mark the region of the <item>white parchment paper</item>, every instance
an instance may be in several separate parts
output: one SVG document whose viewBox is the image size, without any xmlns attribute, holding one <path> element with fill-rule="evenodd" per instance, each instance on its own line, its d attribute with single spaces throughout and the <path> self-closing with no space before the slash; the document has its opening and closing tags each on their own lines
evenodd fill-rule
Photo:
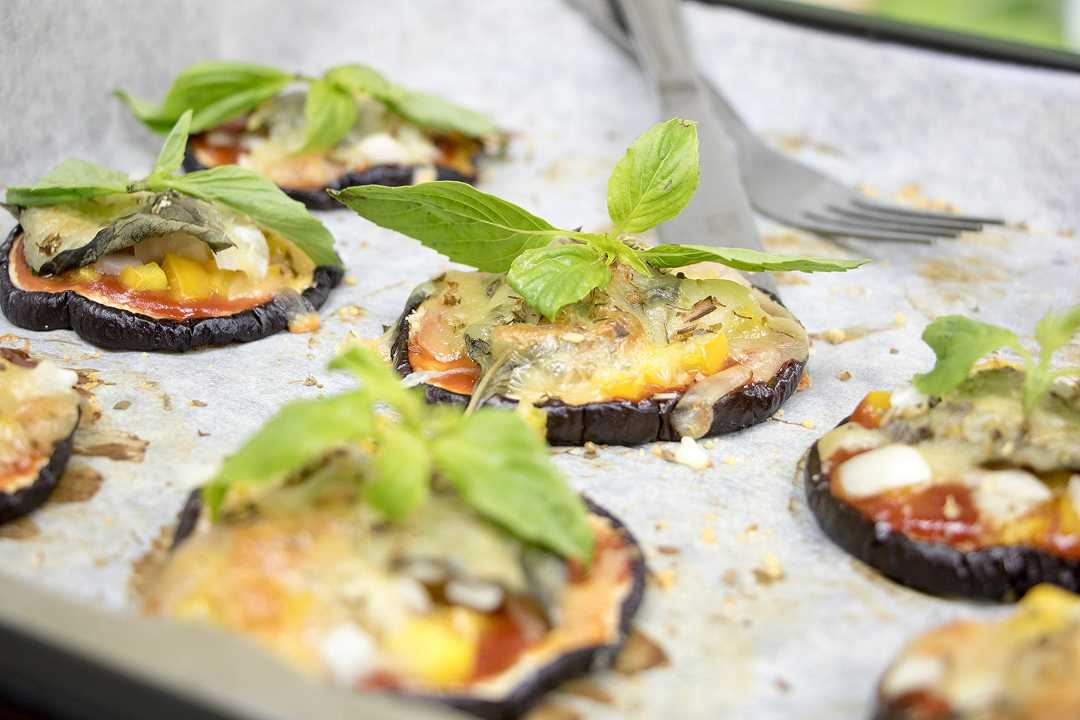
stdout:
<svg viewBox="0 0 1080 720">
<path fill-rule="evenodd" d="M 809 368 L 813 386 L 791 398 L 781 418 L 709 444 L 714 467 L 698 473 L 641 449 L 605 448 L 593 459 L 576 450 L 558 453 L 558 462 L 575 484 L 622 517 L 639 536 L 656 574 L 638 625 L 667 651 L 671 665 L 632 677 L 600 675 L 609 702 L 559 692 L 550 702 L 589 718 L 829 718 L 866 716 L 875 682 L 891 656 L 914 633 L 952 617 L 993 614 L 998 608 L 926 597 L 880 579 L 824 539 L 807 510 L 795 465 L 812 440 L 846 415 L 867 390 L 902 383 L 932 359 L 918 338 L 925 323 L 940 314 L 959 311 L 1028 331 L 1047 307 L 1078 303 L 1080 196 L 1080 82 L 1076 75 L 998 64 L 817 32 L 734 11 L 689 5 L 688 21 L 699 62 L 759 131 L 781 147 L 853 184 L 918 205 L 947 202 L 966 212 L 1002 215 L 1011 225 L 926 248 L 819 239 L 761 220 L 769 250 L 864 256 L 875 264 L 850 274 L 782 278 L 781 294 L 810 331 L 835 341 L 870 328 L 870 334 L 838 344 L 816 341 Z M 263 0 L 163 3 L 8 0 L 2 5 L 0 183 L 32 182 L 60 159 L 74 155 L 138 173 L 147 171 L 160 143 L 108 95 L 115 86 L 156 99 L 176 72 L 197 59 L 243 59 L 311 72 L 351 60 L 372 63 L 396 79 L 489 111 L 517 134 L 508 161 L 486 167 L 482 186 L 564 227 L 604 225 L 606 174 L 631 140 L 658 119 L 655 101 L 635 68 L 570 9 L 553 0 L 520 3 L 453 0 L 276 3 Z M 83 445 L 133 434 L 148 443 L 142 462 L 76 455 L 71 465 L 103 476 L 101 488 L 88 502 L 50 503 L 0 543 L 0 568 L 71 597 L 126 612 L 131 568 L 197 485 L 284 401 L 345 388 L 349 382 L 323 368 L 349 336 L 372 337 L 396 317 L 412 287 L 449 266 L 441 256 L 343 211 L 320 214 L 336 237 L 351 277 L 324 306 L 322 328 L 313 335 L 279 335 L 256 343 L 182 355 L 101 352 L 67 332 L 31 333 L 0 320 L 2 340 L 72 367 L 96 371 L 93 392 L 104 413 Z M 1080 346 L 1066 352 L 1080 363 Z"/>
</svg>

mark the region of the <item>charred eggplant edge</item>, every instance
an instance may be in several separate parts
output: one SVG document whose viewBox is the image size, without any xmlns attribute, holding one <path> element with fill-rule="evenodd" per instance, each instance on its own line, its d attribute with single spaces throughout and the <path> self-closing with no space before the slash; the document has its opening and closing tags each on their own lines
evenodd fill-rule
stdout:
<svg viewBox="0 0 1080 720">
<path fill-rule="evenodd" d="M 66 468 L 72 452 L 74 434 L 78 428 L 81 411 L 77 411 L 74 425 L 70 433 L 55 444 L 48 462 L 42 467 L 33 483 L 12 493 L 0 491 L 0 524 L 7 522 L 30 513 L 42 505 L 55 489 Z"/>
<path fill-rule="evenodd" d="M 70 329 L 91 344 L 111 350 L 182 352 L 205 346 L 216 346 L 258 340 L 288 328 L 287 309 L 275 299 L 232 315 L 181 321 L 155 318 L 97 303 L 70 290 L 55 293 L 26 291 L 15 286 L 10 277 L 10 257 L 14 240 L 21 231 L 21 225 L 16 225 L 0 248 L 0 309 L 13 324 L 30 330 L 43 331 Z M 323 265 L 315 268 L 313 285 L 301 294 L 316 310 L 323 305 L 332 289 L 340 283 L 344 273 L 341 267 Z"/>
<path fill-rule="evenodd" d="M 891 528 L 887 524 L 874 522 L 853 506 L 832 494 L 827 477 L 822 473 L 817 441 L 810 448 L 805 466 L 806 493 L 808 504 L 818 524 L 829 538 L 842 549 L 896 582 L 932 595 L 948 597 L 961 597 L 1000 602 L 1015 602 L 1028 590 L 1042 582 L 1050 582 L 1073 592 L 1080 592 L 1080 560 L 1069 560 L 1032 547 L 1020 545 L 996 545 L 969 551 L 963 551 L 945 544 L 917 540 Z"/>
<path fill-rule="evenodd" d="M 681 437 L 672 425 L 671 415 L 682 394 L 674 394 L 661 399 L 647 399 L 635 402 L 621 400 L 574 405 L 551 399 L 537 405 L 547 412 L 547 440 L 552 445 L 580 446 L 587 442 L 611 445 L 635 445 L 658 441 L 677 441 Z M 784 364 L 770 381 L 750 383 L 725 395 L 713 407 L 713 422 L 705 437 L 730 433 L 759 423 L 772 416 L 797 389 L 806 363 L 802 361 L 792 360 Z M 403 377 L 413 372 L 408 357 L 408 316 L 428 297 L 421 288 L 413 292 L 395 326 L 395 336 L 391 348 L 391 364 Z M 430 403 L 468 404 L 469 396 L 423 383 L 426 398 Z M 500 395 L 486 400 L 485 405 L 512 406 L 518 402 Z M 775 301 L 781 303 L 775 295 L 762 290 Z"/>
<path fill-rule="evenodd" d="M 332 183 L 322 188 L 314 190 L 292 188 L 279 186 L 288 196 L 304 204 L 307 208 L 317 210 L 330 210 L 341 209 L 346 207 L 328 195 L 327 190 L 339 190 L 350 186 L 371 184 L 394 187 L 412 185 L 415 171 L 420 166 L 393 164 L 373 165 L 362 172 L 347 172 Z M 436 165 L 436 179 L 458 181 L 472 184 L 476 182 L 478 175 L 475 171 L 469 176 L 445 165 Z M 210 169 L 196 158 L 193 147 L 189 141 L 185 151 L 183 167 L 186 172 L 192 172 Z M 482 153 L 478 153 L 471 158 L 474 170 Z"/>
<path fill-rule="evenodd" d="M 631 586 L 620 606 L 616 640 L 612 643 L 582 647 L 560 656 L 539 668 L 500 699 L 475 698 L 464 695 L 404 692 L 402 696 L 441 703 L 486 720 L 511 720 L 522 715 L 547 693 L 564 682 L 610 666 L 621 649 L 643 599 L 647 569 L 642 549 L 635 536 L 618 518 L 583 494 L 589 512 L 607 519 L 612 525 L 636 551 L 636 558 L 633 563 Z M 174 550 L 194 532 L 202 511 L 201 489 L 196 488 L 189 495 L 179 514 L 170 550 Z"/>
</svg>

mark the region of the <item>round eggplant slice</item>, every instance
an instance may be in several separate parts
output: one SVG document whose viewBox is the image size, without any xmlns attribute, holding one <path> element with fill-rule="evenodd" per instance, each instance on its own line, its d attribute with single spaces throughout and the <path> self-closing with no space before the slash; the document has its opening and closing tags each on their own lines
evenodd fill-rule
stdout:
<svg viewBox="0 0 1080 720">
<path fill-rule="evenodd" d="M 70 434 L 56 444 L 48 461 L 41 469 L 32 484 L 11 493 L 0 491 L 0 524 L 28 514 L 43 504 L 55 489 L 66 468 L 72 452 L 75 429 L 73 428 Z"/>
<path fill-rule="evenodd" d="M 627 547 L 633 549 L 629 585 L 617 607 L 617 629 L 611 642 L 574 648 L 527 672 L 514 673 L 518 679 L 500 695 L 479 697 L 461 693 L 429 693 L 410 690 L 392 690 L 406 696 L 439 702 L 486 720 L 510 720 L 521 717 L 548 692 L 567 681 L 610 666 L 624 643 L 643 598 L 647 570 L 639 543 L 627 527 L 613 515 L 587 497 L 583 496 L 590 513 L 604 519 Z M 203 509 L 200 489 L 196 489 L 188 497 L 179 514 L 171 548 L 175 550 L 192 535 L 199 523 Z M 513 673 L 513 665 L 499 674 Z M 529 660 L 518 658 L 518 663 Z"/>
<path fill-rule="evenodd" d="M 877 720 L 1051 720 L 1080 717 L 1080 688 L 1075 681 L 1076 662 L 1080 661 L 1080 597 L 1045 584 L 1026 594 L 1011 615 L 993 620 L 957 620 L 932 629 L 916 637 L 898 654 L 884 674 L 877 688 Z"/>
<path fill-rule="evenodd" d="M 11 275 L 11 255 L 21 227 L 17 225 L 0 248 L 0 309 L 13 324 L 30 330 L 43 331 L 70 329 L 86 341 L 103 348 L 113 350 L 182 352 L 206 346 L 220 346 L 238 342 L 250 342 L 285 330 L 289 327 L 290 303 L 279 297 L 249 309 L 228 316 L 183 320 L 160 319 L 97 303 L 71 290 L 56 293 L 27 291 L 16 286 Z M 334 266 L 317 266 L 314 271 L 314 284 L 301 294 L 315 310 L 322 306 L 332 289 L 340 283 L 344 270 Z"/>
<path fill-rule="evenodd" d="M 677 441 L 682 437 L 674 426 L 672 417 L 682 393 L 666 393 L 661 396 L 637 401 L 616 400 L 573 405 L 552 398 L 538 404 L 547 414 L 547 440 L 551 445 L 580 446 L 587 442 L 614 445 L 635 445 L 658 441 Z M 791 359 L 767 382 L 752 382 L 727 393 L 713 405 L 712 422 L 704 436 L 714 436 L 733 432 L 762 422 L 773 415 L 798 388 L 806 362 Z M 428 296 L 419 290 L 412 294 L 397 321 L 390 351 L 391 364 L 404 377 L 413 372 L 408 355 L 409 317 Z M 427 400 L 433 403 L 468 404 L 470 396 L 428 384 L 422 384 Z M 496 406 L 514 406 L 518 401 L 497 394 L 484 403 Z M 779 299 L 768 293 L 778 304 Z"/>
<path fill-rule="evenodd" d="M 290 197 L 302 203 L 311 210 L 329 210 L 340 209 L 345 207 L 329 195 L 326 190 L 338 190 L 357 185 L 405 186 L 414 184 L 418 173 L 424 169 L 419 166 L 392 164 L 373 165 L 360 172 L 347 172 L 327 186 L 317 189 L 301 189 L 282 186 L 281 189 Z M 477 179 L 476 171 L 466 174 L 448 166 L 435 164 L 436 177 L 429 179 L 458 181 L 473 184 Z M 183 165 L 184 171 L 191 172 L 208 169 L 196 156 L 190 140 L 185 151 Z M 475 154 L 472 159 L 472 166 L 476 166 L 481 154 Z"/>
<path fill-rule="evenodd" d="M 18 482 L 21 487 L 11 491 L 0 490 L 0 524 L 30 513 L 44 503 L 56 487 L 65 470 L 72 452 L 74 435 L 79 423 L 80 413 L 78 398 L 72 390 L 73 396 L 70 401 L 75 407 L 69 418 L 60 418 L 61 426 L 55 428 L 51 440 L 52 445 L 46 460 L 40 466 L 31 480 Z M 38 366 L 38 362 L 22 351 L 0 347 L 0 369 L 5 362 L 21 368 L 32 369 Z M 29 427 L 41 427 L 40 423 L 24 416 L 15 418 L 16 423 Z M 34 414 L 35 408 L 41 409 L 41 404 L 31 402 L 23 405 L 18 412 Z M 43 443 L 51 438 L 38 438 Z"/>
<path fill-rule="evenodd" d="M 821 456 L 816 441 L 808 453 L 804 476 L 808 504 L 821 528 L 830 539 L 853 556 L 895 581 L 920 591 L 939 596 L 958 596 L 995 601 L 1013 602 L 1039 583 L 1051 583 L 1075 592 L 1080 591 L 1080 561 L 1057 556 L 1036 548 L 1019 545 L 997 545 L 964 551 L 946 544 L 915 539 L 883 523 L 876 522 L 832 492 L 828 476 L 822 472 Z"/>
</svg>

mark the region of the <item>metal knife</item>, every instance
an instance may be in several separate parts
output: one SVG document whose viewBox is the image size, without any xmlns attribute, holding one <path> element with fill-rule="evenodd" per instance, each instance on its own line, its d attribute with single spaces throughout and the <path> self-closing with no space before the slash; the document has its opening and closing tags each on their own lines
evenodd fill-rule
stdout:
<svg viewBox="0 0 1080 720">
<path fill-rule="evenodd" d="M 735 247 L 762 250 L 749 200 L 740 180 L 735 147 L 715 113 L 715 109 L 695 67 L 683 26 L 678 0 L 571 0 L 571 4 L 581 11 L 617 45 L 637 59 L 650 78 L 659 96 L 664 117 L 681 117 L 698 122 L 701 173 L 699 185 L 694 197 L 679 216 L 660 225 L 657 230 L 663 242 Z M 748 275 L 753 283 L 775 293 L 775 281 L 768 272 Z M 630 31 L 633 46 L 617 24 L 613 9 L 624 19 Z"/>
</svg>

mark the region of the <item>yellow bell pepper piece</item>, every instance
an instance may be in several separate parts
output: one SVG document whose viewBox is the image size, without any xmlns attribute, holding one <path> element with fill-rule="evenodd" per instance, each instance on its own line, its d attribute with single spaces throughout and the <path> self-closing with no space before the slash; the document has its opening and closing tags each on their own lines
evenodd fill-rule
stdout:
<svg viewBox="0 0 1080 720">
<path fill-rule="evenodd" d="M 165 273 L 155 261 L 139 266 L 130 266 L 122 269 L 119 278 L 122 285 L 131 290 L 144 291 L 162 291 L 168 289 L 169 283 Z"/>
<path fill-rule="evenodd" d="M 168 280 L 168 287 L 174 298 L 181 301 L 198 300 L 207 298 L 212 293 L 208 274 L 201 264 L 194 260 L 170 253 L 165 256 L 163 264 L 164 272 Z"/>
<path fill-rule="evenodd" d="M 423 682 L 436 687 L 447 687 L 461 684 L 469 679 L 474 671 L 476 656 L 476 641 L 462 634 L 448 615 L 432 615 L 412 619 L 386 639 L 385 647 L 409 675 Z"/>
</svg>

